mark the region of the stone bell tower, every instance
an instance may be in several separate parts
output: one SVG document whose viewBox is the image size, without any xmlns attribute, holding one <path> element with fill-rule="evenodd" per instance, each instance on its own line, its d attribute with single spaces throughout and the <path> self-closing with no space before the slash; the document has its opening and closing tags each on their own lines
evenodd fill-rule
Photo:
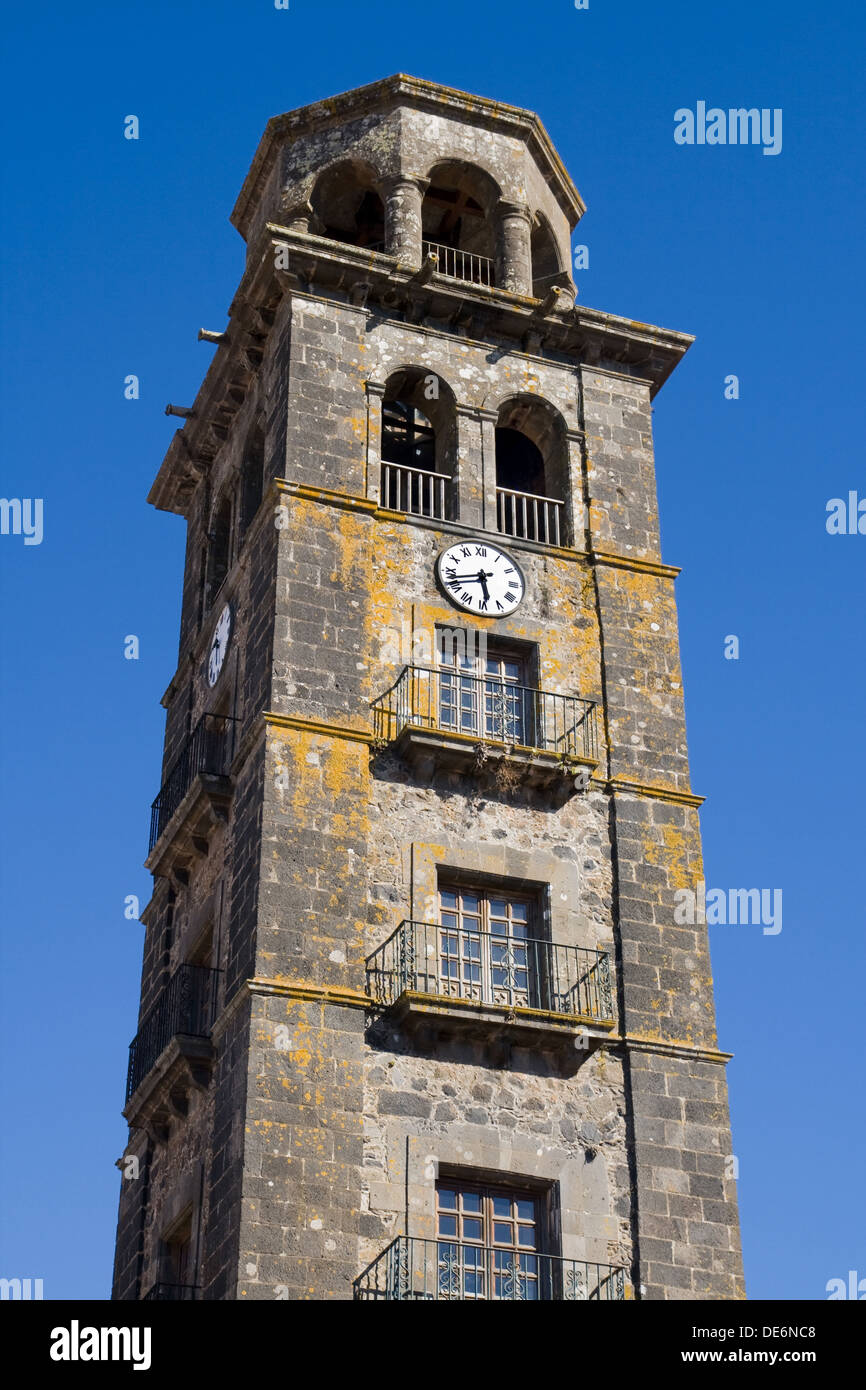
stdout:
<svg viewBox="0 0 866 1390">
<path fill-rule="evenodd" d="M 401 74 L 270 120 L 232 216 L 247 245 L 246 265 L 204 382 L 162 465 L 148 500 L 188 522 L 179 657 L 167 688 L 162 786 L 152 808 L 141 1011 L 129 1063 L 114 1297 L 118 1299 L 729 1299 L 743 1296 L 724 1069 L 716 1038 L 706 927 L 677 925 L 674 894 L 702 879 L 697 796 L 690 790 L 674 595 L 675 570 L 660 558 L 650 403 L 692 339 L 575 304 L 569 238 L 585 207 L 536 115 Z"/>
</svg>

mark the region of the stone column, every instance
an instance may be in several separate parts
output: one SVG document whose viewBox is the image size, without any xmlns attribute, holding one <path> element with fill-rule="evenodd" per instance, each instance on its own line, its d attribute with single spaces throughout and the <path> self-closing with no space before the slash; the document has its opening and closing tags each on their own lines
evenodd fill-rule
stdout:
<svg viewBox="0 0 866 1390">
<path fill-rule="evenodd" d="M 422 261 L 422 202 L 426 182 L 400 173 L 385 181 L 384 185 L 386 253 L 397 257 L 401 263 L 414 269 L 420 268 Z"/>
<path fill-rule="evenodd" d="M 584 476 L 583 467 L 583 432 L 578 430 L 566 429 L 567 458 L 565 503 L 566 507 L 566 526 L 567 538 L 564 542 L 582 551 L 587 548 Z"/>
<path fill-rule="evenodd" d="M 380 493 L 381 483 L 381 455 L 382 405 L 385 389 L 385 383 L 369 381 L 366 383 L 367 407 L 366 495 L 368 499 L 381 503 Z"/>
<path fill-rule="evenodd" d="M 528 209 L 522 205 L 500 201 L 498 208 L 497 265 L 497 286 L 512 293 L 527 296 L 532 296 L 532 276 L 530 235 L 531 215 Z"/>
<path fill-rule="evenodd" d="M 483 463 L 484 453 L 481 421 L 477 409 L 459 404 L 456 409 L 457 419 L 457 459 L 454 484 L 457 507 L 454 517 L 465 524 L 480 529 L 484 529 L 484 496 Z"/>
<path fill-rule="evenodd" d="M 481 421 L 482 451 L 483 529 L 493 532 L 497 531 L 496 465 L 495 429 L 499 417 L 498 411 L 479 410 L 476 417 Z"/>
<path fill-rule="evenodd" d="M 310 222 L 314 211 L 311 205 L 307 200 L 283 207 L 283 225 L 289 230 L 305 234 L 310 232 Z"/>
</svg>

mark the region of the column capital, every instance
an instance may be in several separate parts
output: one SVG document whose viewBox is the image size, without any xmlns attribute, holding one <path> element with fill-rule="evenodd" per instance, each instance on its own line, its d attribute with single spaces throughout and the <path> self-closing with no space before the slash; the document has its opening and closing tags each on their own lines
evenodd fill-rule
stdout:
<svg viewBox="0 0 866 1390">
<path fill-rule="evenodd" d="M 500 200 L 497 206 L 497 211 L 502 219 L 519 218 L 524 220 L 527 225 L 531 225 L 532 219 L 532 215 L 528 207 L 524 204 L 517 203 L 506 200 Z"/>
<path fill-rule="evenodd" d="M 406 172 L 399 172 L 384 175 L 379 179 L 381 190 L 387 194 L 398 190 L 402 187 L 414 187 L 423 194 L 429 186 L 430 180 L 420 175 Z"/>
<path fill-rule="evenodd" d="M 302 200 L 285 204 L 281 209 L 281 214 L 286 225 L 291 228 L 293 224 L 308 224 L 314 214 L 314 210 L 309 200 Z M 307 225 L 302 229 L 307 230 Z"/>
</svg>

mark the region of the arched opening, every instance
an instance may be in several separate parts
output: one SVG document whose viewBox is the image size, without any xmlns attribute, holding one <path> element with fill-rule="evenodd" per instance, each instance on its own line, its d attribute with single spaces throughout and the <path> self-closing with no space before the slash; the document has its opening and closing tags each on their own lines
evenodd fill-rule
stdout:
<svg viewBox="0 0 866 1390">
<path fill-rule="evenodd" d="M 246 442 L 241 469 L 240 500 L 240 522 L 241 538 L 242 540 L 257 513 L 262 500 L 264 487 L 264 434 L 260 425 L 256 424 L 251 431 Z"/>
<path fill-rule="evenodd" d="M 230 565 L 232 509 L 230 497 L 224 497 L 214 513 L 208 537 L 209 543 L 208 566 L 207 601 L 209 607 L 227 576 Z"/>
<path fill-rule="evenodd" d="M 520 396 L 505 402 L 500 409 L 495 433 L 496 451 L 497 522 L 500 532 L 521 538 L 557 545 L 567 544 L 565 499 L 568 473 L 565 428 L 562 418 L 552 406 L 536 397 Z"/>
<path fill-rule="evenodd" d="M 311 229 L 315 234 L 352 245 L 377 250 L 384 249 L 385 221 L 384 205 L 375 185 L 376 174 L 368 165 L 350 161 L 344 161 L 324 171 L 315 184 L 310 200 L 313 211 Z"/>
<path fill-rule="evenodd" d="M 533 222 L 530 242 L 532 277 L 532 293 L 534 298 L 544 298 L 556 278 L 562 274 L 562 267 L 559 251 L 554 237 L 545 219 L 539 215 Z"/>
<path fill-rule="evenodd" d="M 434 373 L 418 367 L 400 369 L 388 378 L 382 403 L 381 454 L 382 465 L 381 504 L 393 510 L 440 519 L 451 518 L 453 511 L 452 482 L 454 457 L 456 450 L 456 410 L 452 390 Z"/>
<path fill-rule="evenodd" d="M 430 173 L 430 181 L 422 203 L 422 248 L 425 256 L 431 252 L 437 255 L 439 274 L 488 286 L 494 285 L 495 231 L 493 213 L 500 192 L 493 179 L 481 169 L 460 162 L 450 161 L 436 166 Z"/>
</svg>

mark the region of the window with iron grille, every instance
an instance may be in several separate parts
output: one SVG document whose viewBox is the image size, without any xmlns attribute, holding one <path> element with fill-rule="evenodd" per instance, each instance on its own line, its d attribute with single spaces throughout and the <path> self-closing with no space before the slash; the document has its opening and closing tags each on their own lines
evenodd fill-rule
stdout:
<svg viewBox="0 0 866 1390">
<path fill-rule="evenodd" d="M 537 1007 L 539 1002 L 540 971 L 538 958 L 540 906 L 536 897 L 497 889 L 489 892 L 470 886 L 442 883 L 439 890 L 439 994 L 515 1007 Z"/>
<path fill-rule="evenodd" d="M 439 657 L 439 728 L 505 743 L 532 746 L 535 740 L 537 723 L 536 691 L 529 687 L 529 655 L 516 649 L 497 648 L 489 644 L 485 655 L 468 655 L 443 644 Z"/>
<path fill-rule="evenodd" d="M 440 1296 L 464 1300 L 512 1300 L 515 1296 L 515 1282 L 519 1282 L 519 1298 L 529 1301 L 539 1300 L 541 1273 L 539 1256 L 542 1251 L 543 1201 L 541 1194 L 500 1186 L 490 1186 L 445 1179 L 437 1184 L 436 1201 L 438 1278 Z"/>
</svg>

